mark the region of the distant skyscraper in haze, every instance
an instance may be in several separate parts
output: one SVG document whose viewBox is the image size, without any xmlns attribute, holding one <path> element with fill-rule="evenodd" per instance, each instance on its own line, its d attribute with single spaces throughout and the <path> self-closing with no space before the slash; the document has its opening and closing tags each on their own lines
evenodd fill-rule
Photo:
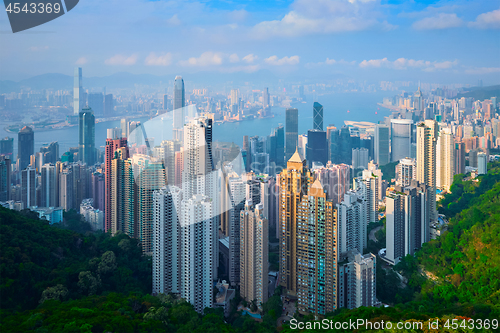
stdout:
<svg viewBox="0 0 500 333">
<path fill-rule="evenodd" d="M 79 114 L 79 158 L 82 162 L 88 164 L 86 165 L 91 166 L 95 164 L 95 157 L 96 153 L 95 148 L 95 117 L 92 108 L 84 108 Z"/>
<path fill-rule="evenodd" d="M 454 170 L 455 174 L 465 174 L 465 143 L 463 142 L 455 142 L 454 145 Z"/>
<path fill-rule="evenodd" d="M 478 168 L 478 174 L 485 174 L 487 173 L 487 169 L 488 155 L 482 152 L 481 152 L 477 154 Z"/>
<path fill-rule="evenodd" d="M 375 128 L 375 140 L 374 149 L 375 159 L 376 163 L 380 166 L 384 165 L 390 162 L 389 145 L 389 127 L 381 124 L 377 124 Z"/>
<path fill-rule="evenodd" d="M 298 109 L 294 108 L 287 108 L 286 111 L 285 139 L 285 161 L 289 160 L 296 150 L 298 143 Z"/>
<path fill-rule="evenodd" d="M 314 102 L 313 107 L 313 129 L 323 131 L 323 107 L 320 103 L 316 102 Z"/>
<path fill-rule="evenodd" d="M 106 94 L 104 97 L 104 108 L 103 112 L 105 117 L 109 117 L 113 115 L 114 110 L 113 99 L 113 94 Z"/>
<path fill-rule="evenodd" d="M 30 158 L 34 153 L 34 132 L 30 127 L 26 126 L 19 131 L 18 136 L 18 149 L 19 169 L 20 171 L 26 168 L 30 163 Z"/>
<path fill-rule="evenodd" d="M 409 158 L 413 157 L 411 153 L 412 142 L 412 129 L 413 119 L 391 119 L 391 162 L 399 161 L 404 158 Z"/>
<path fill-rule="evenodd" d="M 104 95 L 101 93 L 89 93 L 87 96 L 87 102 L 88 108 L 91 108 L 93 112 L 96 116 L 101 116 L 101 118 L 104 114 Z M 86 109 L 84 108 L 79 111 L 81 112 Z"/>
<path fill-rule="evenodd" d="M 13 141 L 14 143 L 14 138 L 8 137 L 4 137 L 6 138 L 0 139 L 0 155 L 4 155 L 9 157 L 12 161 L 13 157 L 13 153 L 14 147 Z"/>
<path fill-rule="evenodd" d="M 82 68 L 81 68 L 76 67 L 74 71 L 74 80 L 73 101 L 74 115 L 78 116 L 83 107 L 85 102 L 83 98 L 82 77 Z"/>
<path fill-rule="evenodd" d="M 174 83 L 174 89 L 173 108 L 174 112 L 173 117 L 173 128 L 174 132 L 173 135 L 175 140 L 182 140 L 182 130 L 184 123 L 184 115 L 185 99 L 185 95 L 184 82 L 182 76 L 176 76 Z"/>
<path fill-rule="evenodd" d="M 437 221 L 436 198 L 436 149 L 438 133 L 438 123 L 434 120 L 426 120 L 418 125 L 417 126 L 417 167 L 416 180 L 429 186 L 430 213 L 431 221 Z"/>
<path fill-rule="evenodd" d="M 9 157 L 0 155 L 0 201 L 7 201 L 11 199 L 11 161 Z"/>
</svg>

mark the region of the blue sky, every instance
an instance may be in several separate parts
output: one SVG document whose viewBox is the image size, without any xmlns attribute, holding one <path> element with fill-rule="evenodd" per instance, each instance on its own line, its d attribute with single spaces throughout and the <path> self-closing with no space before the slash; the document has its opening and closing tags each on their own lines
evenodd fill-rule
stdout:
<svg viewBox="0 0 500 333">
<path fill-rule="evenodd" d="M 84 67 L 84 76 L 104 76 L 118 72 L 145 73 L 162 75 L 187 74 L 201 71 L 231 73 L 254 72 L 260 70 L 270 70 L 278 75 L 308 78 L 320 75 L 340 75 L 362 80 L 419 80 L 444 83 L 475 83 L 479 79 L 491 84 L 500 83 L 500 1 L 483 0 L 431 1 L 370 0 L 220 1 L 82 0 L 72 11 L 55 20 L 24 32 L 12 34 L 5 11 L 0 15 L 0 79 L 16 80 L 44 73 L 62 73 L 71 75 L 75 66 Z"/>
</svg>

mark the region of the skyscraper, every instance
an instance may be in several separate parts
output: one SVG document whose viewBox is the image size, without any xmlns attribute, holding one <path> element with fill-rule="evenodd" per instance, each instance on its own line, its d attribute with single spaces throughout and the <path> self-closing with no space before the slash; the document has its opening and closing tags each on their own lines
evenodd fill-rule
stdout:
<svg viewBox="0 0 500 333">
<path fill-rule="evenodd" d="M 454 169 L 455 174 L 465 174 L 465 146 L 464 142 L 460 141 L 461 142 L 455 142 L 454 145 L 454 158 L 455 162 Z"/>
<path fill-rule="evenodd" d="M 153 209 L 153 197 L 154 191 L 158 190 L 167 185 L 163 161 L 154 161 L 150 160 L 149 162 L 137 177 L 137 198 L 138 202 L 137 207 L 138 211 L 137 218 L 139 237 L 141 241 L 143 252 L 147 254 L 152 254 L 153 250 L 153 226 L 154 222 Z"/>
<path fill-rule="evenodd" d="M 182 190 L 183 194 L 181 220 L 181 297 L 193 304 L 197 312 L 202 312 L 205 307 L 211 307 L 213 303 L 213 281 L 217 278 L 218 256 L 218 240 L 220 184 L 217 180 L 218 174 L 214 169 L 212 151 L 212 119 L 203 117 L 193 119 L 184 127 L 183 154 L 184 159 L 182 177 Z"/>
<path fill-rule="evenodd" d="M 115 150 L 114 155 L 111 161 L 111 187 L 110 191 L 111 199 L 111 232 L 113 236 L 119 231 L 125 233 L 125 207 L 126 203 L 124 199 L 125 193 L 125 163 L 128 158 L 128 147 L 120 147 Z"/>
<path fill-rule="evenodd" d="M 416 159 L 405 158 L 400 160 L 398 165 L 396 165 L 396 185 L 405 186 L 409 186 L 412 180 L 416 179 Z"/>
<path fill-rule="evenodd" d="M 95 157 L 96 153 L 95 148 L 95 118 L 93 110 L 90 108 L 84 108 L 79 114 L 79 158 L 82 162 L 87 164 L 89 166 L 93 166 L 95 163 Z"/>
<path fill-rule="evenodd" d="M 351 191 L 344 194 L 344 199 L 341 203 L 336 205 L 337 209 L 337 223 L 338 229 L 337 233 L 338 237 L 338 254 L 339 258 L 345 258 L 348 251 L 355 249 L 359 252 L 363 252 L 365 246 L 367 241 L 367 211 L 366 202 L 364 198 L 356 193 Z"/>
<path fill-rule="evenodd" d="M 430 240 L 430 220 L 431 192 L 435 190 L 412 179 L 411 185 L 406 187 L 398 186 L 386 196 L 386 229 L 387 249 L 386 258 L 395 265 L 405 256 L 414 254 L 416 250 L 420 249 L 422 244 Z"/>
<path fill-rule="evenodd" d="M 98 116 L 104 116 L 104 97 L 102 93 L 90 93 L 87 95 L 88 103 L 87 101 L 88 107 L 88 108 L 92 109 L 93 113 Z M 86 108 L 81 108 L 83 109 L 79 112 L 83 112 Z"/>
<path fill-rule="evenodd" d="M 182 196 L 181 190 L 177 187 L 173 186 L 164 187 L 154 192 L 153 199 L 154 204 L 153 247 L 153 294 L 164 293 L 180 293 L 181 289 L 180 283 L 181 267 L 181 247 L 180 228 L 180 211 Z"/>
<path fill-rule="evenodd" d="M 74 71 L 74 83 L 73 98 L 73 102 L 74 116 L 78 116 L 85 104 L 84 97 L 83 99 L 82 77 L 82 68 L 75 68 Z"/>
<path fill-rule="evenodd" d="M 323 107 L 320 103 L 316 102 L 314 102 L 313 107 L 313 129 L 316 130 L 323 131 Z"/>
<path fill-rule="evenodd" d="M 24 208 L 28 208 L 32 206 L 37 206 L 36 193 L 36 169 L 30 166 L 22 170 L 21 175 L 21 200 L 23 203 Z"/>
<path fill-rule="evenodd" d="M 174 139 L 178 140 L 182 140 L 182 134 L 181 134 L 184 123 L 185 94 L 184 83 L 182 76 L 176 76 L 174 83 L 174 87 L 173 110 L 173 119 Z"/>
<path fill-rule="evenodd" d="M 250 302 L 255 300 L 258 305 L 266 302 L 268 298 L 268 225 L 268 221 L 263 215 L 263 204 L 257 204 L 253 210 L 252 201 L 247 201 L 245 205 L 245 209 L 240 212 L 240 224 L 239 237 L 241 245 L 239 254 L 240 262 L 240 289 L 241 297 Z"/>
<path fill-rule="evenodd" d="M 436 187 L 448 192 L 453 182 L 453 178 L 455 174 L 454 168 L 455 166 L 455 161 L 454 154 L 455 150 L 454 143 L 454 137 L 452 133 L 450 128 L 442 128 L 440 132 L 437 140 L 436 151 Z"/>
<path fill-rule="evenodd" d="M 11 160 L 6 156 L 0 155 L 0 201 L 7 201 L 11 199 Z"/>
<path fill-rule="evenodd" d="M 376 256 L 371 253 L 363 255 L 356 251 L 352 251 L 349 255 L 348 262 L 339 266 L 338 279 L 338 308 L 344 307 L 350 309 L 358 308 L 362 306 L 369 307 L 375 306 L 378 302 L 376 298 Z"/>
<path fill-rule="evenodd" d="M 482 152 L 481 152 L 477 154 L 478 168 L 478 174 L 485 174 L 487 173 L 487 169 L 488 155 Z"/>
<path fill-rule="evenodd" d="M 401 159 L 408 157 L 412 157 L 412 134 L 413 120 L 409 119 L 391 119 L 391 162 L 399 161 Z"/>
<path fill-rule="evenodd" d="M 42 166 L 41 171 L 41 190 L 40 207 L 59 207 L 59 200 L 58 195 L 59 191 L 58 184 L 58 178 L 59 174 L 57 169 L 55 165 L 47 163 Z"/>
<path fill-rule="evenodd" d="M 212 307 L 213 303 L 213 282 L 216 278 L 217 274 L 218 246 L 218 238 L 217 240 L 218 226 L 214 214 L 211 198 L 202 194 L 194 194 L 189 199 L 183 198 L 181 205 L 182 209 L 181 230 L 181 297 L 192 304 L 197 312 L 202 313 L 206 307 Z"/>
<path fill-rule="evenodd" d="M 376 163 L 381 166 L 386 164 L 390 162 L 389 145 L 389 127 L 381 124 L 377 124 L 375 128 L 375 136 L 374 151 L 375 159 Z"/>
<path fill-rule="evenodd" d="M 126 147 L 127 154 L 126 152 L 127 157 L 124 156 L 125 159 L 128 158 L 128 153 L 127 138 L 121 138 L 121 130 L 115 131 L 112 129 L 108 129 L 108 136 L 106 140 L 105 153 L 105 232 L 112 229 L 112 210 L 111 206 L 112 200 L 111 194 L 112 178 L 112 161 L 115 156 L 115 151 L 122 147 Z"/>
<path fill-rule="evenodd" d="M 14 140 L 15 139 L 10 137 L 6 137 L 2 139 L 0 139 L 0 155 L 4 155 L 10 157 L 8 158 L 13 159 L 14 143 L 13 145 Z"/>
<path fill-rule="evenodd" d="M 18 132 L 18 149 L 19 169 L 20 171 L 25 169 L 30 163 L 30 158 L 34 153 L 34 131 L 29 127 L 25 126 Z"/>
<path fill-rule="evenodd" d="M 306 159 L 310 168 L 314 162 L 319 162 L 323 164 L 321 165 L 326 165 L 328 160 L 328 150 L 327 143 L 326 132 L 317 129 L 313 129 L 308 131 L 306 150 Z"/>
<path fill-rule="evenodd" d="M 417 126 L 417 167 L 416 180 L 429 186 L 430 213 L 431 221 L 437 221 L 436 198 L 436 148 L 438 133 L 438 123 L 434 120 L 426 120 L 418 125 Z"/>
<path fill-rule="evenodd" d="M 319 180 L 315 180 L 308 190 L 307 195 L 303 195 L 297 209 L 297 230 L 295 239 L 297 252 L 296 274 L 297 280 L 297 308 L 300 313 L 305 314 L 313 313 L 317 315 L 324 315 L 337 309 L 337 252 L 338 248 L 336 214 L 331 201 L 326 200 L 326 195 Z"/>
<path fill-rule="evenodd" d="M 240 176 L 234 171 L 230 165 L 225 165 L 223 169 L 223 178 L 222 176 L 223 185 L 221 193 L 221 228 L 225 235 L 229 237 L 229 280 L 232 285 L 237 285 L 240 281 L 240 223 L 241 225 L 240 212 L 244 210 L 245 188 L 245 184 Z"/>
<path fill-rule="evenodd" d="M 279 220 L 280 260 L 280 285 L 286 288 L 289 294 L 296 295 L 297 291 L 297 233 L 298 205 L 303 195 L 307 194 L 307 190 L 313 180 L 313 176 L 310 171 L 306 168 L 306 162 L 300 155 L 296 148 L 295 152 L 287 162 L 287 168 L 280 173 L 279 180 L 280 185 L 279 204 Z"/>
<path fill-rule="evenodd" d="M 350 175 L 351 171 L 349 165 L 343 164 L 337 165 L 328 163 L 325 167 L 314 169 L 315 177 L 321 182 L 322 186 L 326 193 L 327 199 L 332 201 L 334 206 L 344 200 L 344 195 L 349 189 L 350 179 Z"/>
<path fill-rule="evenodd" d="M 298 143 L 298 109 L 293 108 L 286 109 L 285 142 L 285 160 L 288 161 L 296 150 Z"/>
</svg>

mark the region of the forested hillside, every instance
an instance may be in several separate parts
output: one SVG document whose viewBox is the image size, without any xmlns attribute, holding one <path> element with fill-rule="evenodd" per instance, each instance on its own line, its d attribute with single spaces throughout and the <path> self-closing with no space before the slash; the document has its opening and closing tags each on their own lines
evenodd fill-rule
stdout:
<svg viewBox="0 0 500 333">
<path fill-rule="evenodd" d="M 142 255 L 138 241 L 122 234 L 112 237 L 103 233 L 80 233 L 50 225 L 45 221 L 32 218 L 27 212 L 19 213 L 0 207 L 0 280 L 1 314 L 0 332 L 276 332 L 276 322 L 282 307 L 278 292 L 264 307 L 263 323 L 259 323 L 233 310 L 229 319 L 225 320 L 219 310 L 208 309 L 204 315 L 197 314 L 191 305 L 168 295 L 151 296 L 151 263 L 149 257 Z M 425 244 L 415 257 L 406 257 L 395 269 L 409 280 L 404 288 L 395 287 L 396 282 L 385 281 L 377 285 L 396 288 L 392 296 L 395 306 L 387 308 L 361 308 L 353 310 L 340 309 L 326 317 L 334 322 L 362 319 L 373 321 L 423 321 L 440 318 L 443 325 L 448 319 L 465 318 L 483 319 L 500 317 L 500 164 L 489 164 L 489 173 L 473 180 L 462 175 L 456 177 L 451 191 L 440 203 L 440 211 L 450 218 L 449 230 L 438 239 Z M 296 316 L 303 321 L 314 320 L 312 316 L 305 317 Z M 284 332 L 297 331 L 285 326 Z M 239 302 L 239 294 L 233 305 Z M 470 330 L 460 328 L 457 332 Z"/>
</svg>

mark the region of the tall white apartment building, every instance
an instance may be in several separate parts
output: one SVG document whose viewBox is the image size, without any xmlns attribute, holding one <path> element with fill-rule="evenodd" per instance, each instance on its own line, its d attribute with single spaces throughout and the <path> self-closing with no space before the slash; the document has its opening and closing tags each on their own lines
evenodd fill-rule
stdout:
<svg viewBox="0 0 500 333">
<path fill-rule="evenodd" d="M 181 293 L 180 282 L 181 268 L 180 264 L 181 254 L 180 212 L 182 196 L 182 192 L 178 187 L 172 186 L 168 186 L 154 192 L 153 197 L 154 220 L 153 229 L 153 294 L 165 293 Z"/>
<path fill-rule="evenodd" d="M 454 143 L 454 137 L 452 133 L 451 128 L 442 128 L 440 132 L 437 140 L 436 155 L 436 187 L 444 190 L 449 191 L 450 188 L 453 182 L 453 178 L 455 173 L 454 166 L 455 162 L 454 155 L 455 150 Z"/>
<path fill-rule="evenodd" d="M 337 209 L 338 237 L 338 253 L 339 257 L 345 257 L 348 251 L 355 249 L 361 253 L 366 246 L 367 238 L 367 211 L 365 199 L 360 195 L 354 192 L 350 191 L 344 194 L 344 199 L 341 203 L 336 205 Z"/>
</svg>

